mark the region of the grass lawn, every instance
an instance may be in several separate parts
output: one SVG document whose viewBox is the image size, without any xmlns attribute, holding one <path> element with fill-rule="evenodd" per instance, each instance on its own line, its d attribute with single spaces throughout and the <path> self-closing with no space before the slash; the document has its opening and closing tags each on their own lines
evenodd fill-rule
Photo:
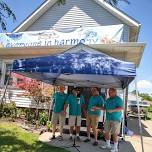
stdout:
<svg viewBox="0 0 152 152">
<path fill-rule="evenodd" d="M 39 141 L 38 140 L 38 135 L 36 134 L 30 133 L 16 126 L 14 123 L 0 122 L 0 152 L 69 152 L 63 149 L 52 147 Z"/>
</svg>

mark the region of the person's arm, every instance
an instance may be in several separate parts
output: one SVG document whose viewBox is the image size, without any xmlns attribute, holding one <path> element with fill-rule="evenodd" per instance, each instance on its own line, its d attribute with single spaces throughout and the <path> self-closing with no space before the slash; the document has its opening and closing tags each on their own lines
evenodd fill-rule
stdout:
<svg viewBox="0 0 152 152">
<path fill-rule="evenodd" d="M 117 108 L 110 110 L 108 110 L 109 113 L 122 111 L 123 109 L 123 107 L 117 107 Z"/>
<path fill-rule="evenodd" d="M 65 105 L 64 103 L 64 108 L 63 112 L 66 116 L 66 111 L 69 104 L 69 96 L 66 100 Z"/>
<path fill-rule="evenodd" d="M 81 99 L 82 103 L 81 101 L 81 106 L 83 113 L 85 116 L 85 118 L 87 114 L 86 109 L 85 101 L 83 96 L 81 96 Z"/>
<path fill-rule="evenodd" d="M 119 112 L 123 110 L 124 110 L 123 105 L 123 101 L 120 97 L 117 101 L 117 107 L 114 109 L 108 110 L 109 113 L 115 112 Z"/>
<path fill-rule="evenodd" d="M 102 105 L 104 105 L 104 101 L 102 97 L 100 96 L 98 99 L 98 105 L 93 107 L 91 110 L 94 111 L 101 110 L 105 110 L 104 106 Z"/>
</svg>

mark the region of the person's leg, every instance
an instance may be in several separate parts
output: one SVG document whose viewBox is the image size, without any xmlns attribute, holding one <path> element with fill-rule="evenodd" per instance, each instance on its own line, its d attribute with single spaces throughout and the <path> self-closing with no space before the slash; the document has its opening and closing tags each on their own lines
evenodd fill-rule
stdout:
<svg viewBox="0 0 152 152">
<path fill-rule="evenodd" d="M 55 135 L 56 127 L 59 117 L 59 114 L 53 112 L 52 115 L 52 120 L 51 118 L 52 126 L 52 131 L 53 135 L 52 139 L 55 139 Z"/>
<path fill-rule="evenodd" d="M 97 130 L 98 126 L 99 118 L 98 116 L 92 116 L 91 118 L 92 124 L 91 122 L 92 127 L 95 140 L 96 141 L 92 144 L 95 146 L 98 145 L 98 139 L 97 141 L 98 132 L 98 128 Z"/>
<path fill-rule="evenodd" d="M 101 146 L 101 148 L 106 149 L 111 149 L 110 141 L 110 137 L 111 127 L 110 121 L 106 121 L 104 125 L 104 129 L 105 133 L 104 135 L 105 135 L 106 144 Z"/>
<path fill-rule="evenodd" d="M 80 141 L 80 137 L 79 136 L 80 132 L 81 120 L 81 116 L 77 116 L 77 119 L 76 126 L 77 124 L 76 129 L 76 138 L 79 142 Z"/>
<path fill-rule="evenodd" d="M 112 122 L 112 135 L 114 143 L 113 151 L 116 152 L 114 151 L 118 151 L 118 136 L 120 132 L 121 123 L 119 122 Z"/>
<path fill-rule="evenodd" d="M 91 125 L 91 120 L 89 115 L 88 114 L 86 119 L 87 131 L 87 139 L 84 140 L 84 142 L 89 142 L 90 141 L 90 137 Z"/>
<path fill-rule="evenodd" d="M 76 130 L 76 135 L 79 136 L 80 132 L 81 120 L 81 116 L 77 116 L 77 121 L 76 125 L 77 123 Z"/>
<path fill-rule="evenodd" d="M 63 131 L 63 127 L 65 123 L 65 115 L 59 114 L 59 121 L 60 131 L 60 135 L 62 138 Z"/>
<path fill-rule="evenodd" d="M 75 121 L 76 117 L 75 116 L 71 116 L 69 117 L 69 121 L 70 131 L 69 129 L 70 135 L 70 140 L 74 139 L 73 138 L 73 132 L 75 124 Z"/>
</svg>

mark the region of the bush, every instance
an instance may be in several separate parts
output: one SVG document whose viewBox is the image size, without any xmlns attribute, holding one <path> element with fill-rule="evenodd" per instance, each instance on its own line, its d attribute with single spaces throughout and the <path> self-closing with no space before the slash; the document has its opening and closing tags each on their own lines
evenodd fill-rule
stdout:
<svg viewBox="0 0 152 152">
<path fill-rule="evenodd" d="M 42 125 L 46 125 L 48 120 L 48 113 L 46 112 L 41 112 L 39 115 L 39 123 Z"/>
<path fill-rule="evenodd" d="M 12 117 L 10 118 L 15 119 L 17 116 L 17 110 L 15 102 L 10 102 L 12 103 L 4 103 L 4 104 L 0 106 L 0 117 Z"/>
<path fill-rule="evenodd" d="M 28 121 L 33 124 L 37 123 L 36 122 L 36 116 L 34 111 L 32 111 L 34 110 L 30 108 L 26 108 L 25 111 L 27 121 Z"/>
<path fill-rule="evenodd" d="M 23 114 L 25 116 L 26 115 L 25 110 L 24 108 L 17 108 L 17 118 L 22 118 Z"/>
<path fill-rule="evenodd" d="M 52 125 L 51 121 L 47 121 L 47 127 L 49 131 L 51 130 L 52 126 Z"/>
<path fill-rule="evenodd" d="M 152 105 L 150 105 L 149 109 L 148 107 L 148 112 L 152 112 Z"/>
</svg>

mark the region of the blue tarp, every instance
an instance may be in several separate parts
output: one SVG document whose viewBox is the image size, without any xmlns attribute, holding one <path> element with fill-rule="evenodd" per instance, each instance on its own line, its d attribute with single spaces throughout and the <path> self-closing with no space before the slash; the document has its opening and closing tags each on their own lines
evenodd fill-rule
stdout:
<svg viewBox="0 0 152 152">
<path fill-rule="evenodd" d="M 106 88 L 110 87 L 125 88 L 133 80 L 136 75 L 136 71 L 135 64 L 128 62 L 126 62 L 116 59 L 82 44 L 80 44 L 63 53 L 55 55 L 42 57 L 15 60 L 13 64 L 13 71 L 26 76 L 51 84 L 61 85 L 62 84 L 70 86 L 83 86 L 87 87 L 93 86 L 97 86 Z"/>
</svg>

